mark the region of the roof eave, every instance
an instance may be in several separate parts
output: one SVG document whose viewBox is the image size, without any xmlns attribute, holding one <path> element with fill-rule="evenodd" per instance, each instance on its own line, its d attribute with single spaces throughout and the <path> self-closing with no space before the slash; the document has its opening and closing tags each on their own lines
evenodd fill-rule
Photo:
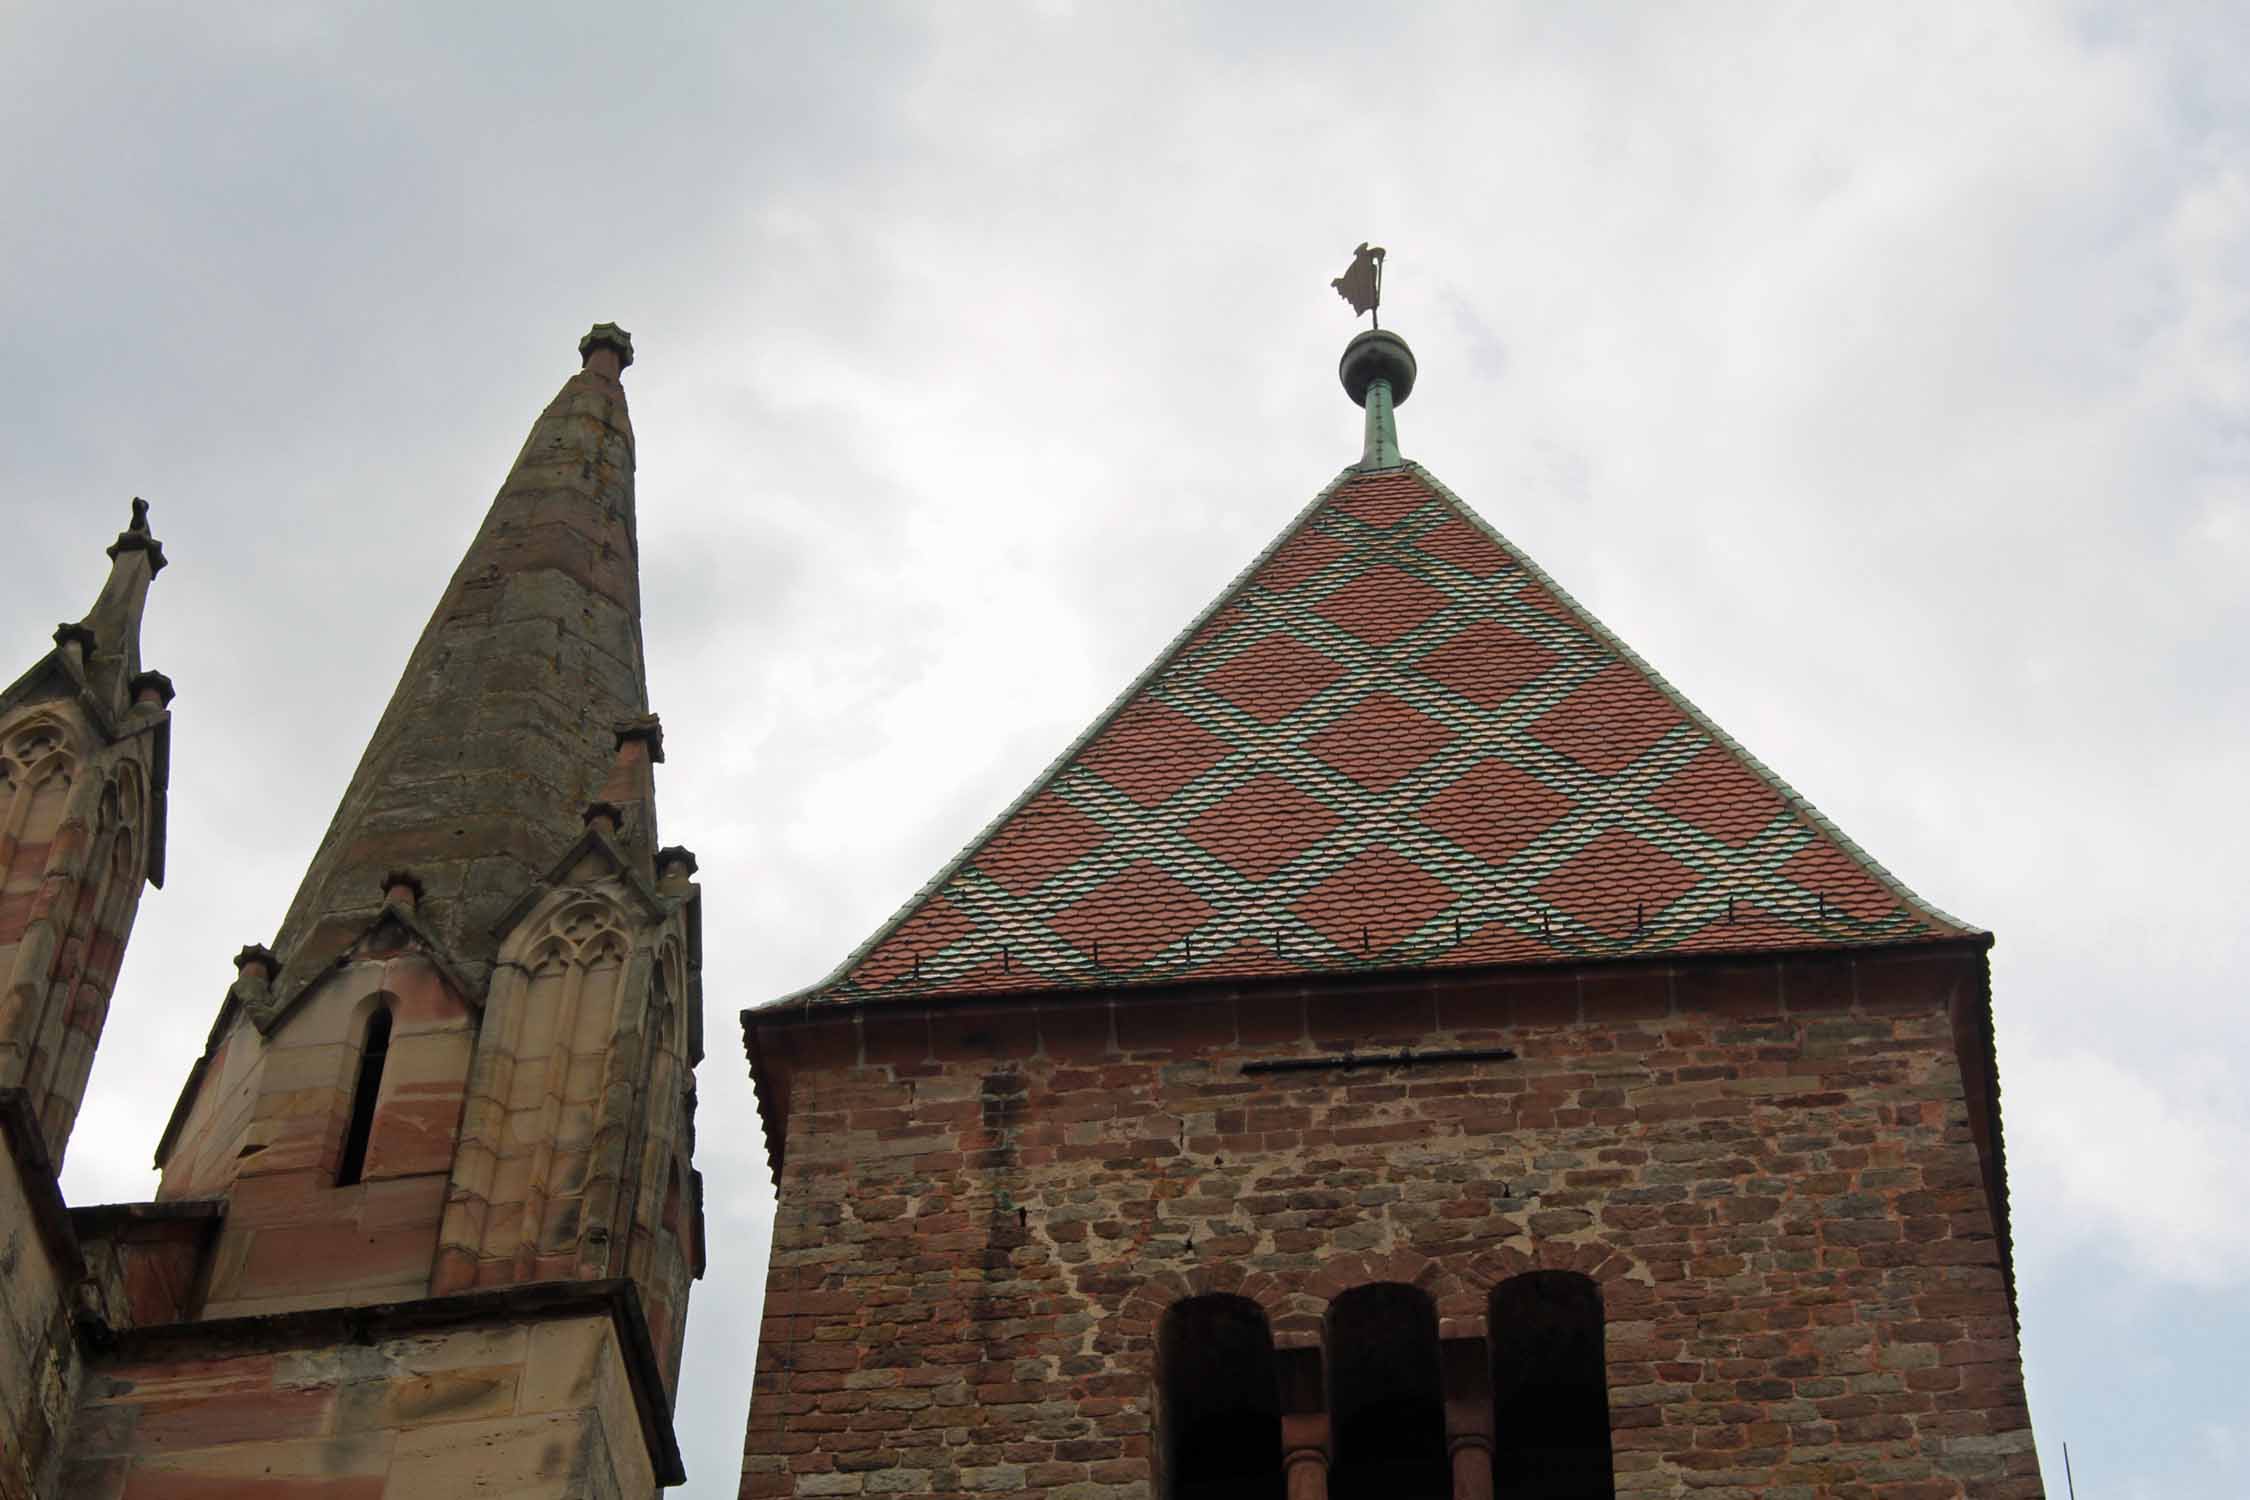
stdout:
<svg viewBox="0 0 2250 1500">
<path fill-rule="evenodd" d="M 1829 945 L 1597 957 L 1569 956 L 1496 965 L 1356 970 L 1227 979 L 1193 978 L 1138 984 L 897 996 L 814 999 L 805 991 L 738 1012 L 744 1046 L 773 1182 L 779 1187 L 787 1148 L 788 1080 L 766 1046 L 766 1030 L 854 1019 L 870 1011 L 919 1010 L 927 1013 L 996 1006 L 1016 1008 L 1104 1003 L 1160 1004 L 1200 993 L 1255 998 L 1288 991 L 1377 989 L 1430 981 L 1459 984 L 1572 969 L 1629 970 L 1730 967 L 1756 962 L 1856 959 L 1901 954 L 1987 954 L 1996 940 L 1986 931 L 1926 935 L 1893 943 L 1841 947 Z M 2013 1271 L 2004 1221 L 2000 1233 L 2013 1306 Z M 1994 1133 L 1998 1140 L 1997 1085 L 1994 1081 Z M 1990 1027 L 1989 983 L 1986 979 L 1985 1024 Z M 2004 1164 L 1999 1198 L 2005 1204 Z"/>
</svg>

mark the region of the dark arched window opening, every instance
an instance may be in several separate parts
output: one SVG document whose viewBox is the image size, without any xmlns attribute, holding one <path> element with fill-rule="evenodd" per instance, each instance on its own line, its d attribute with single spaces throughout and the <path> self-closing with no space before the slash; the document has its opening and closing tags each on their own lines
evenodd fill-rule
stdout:
<svg viewBox="0 0 2250 1500">
<path fill-rule="evenodd" d="M 1174 1304 L 1165 1314 L 1158 1333 L 1161 1449 L 1166 1500 L 1281 1500 L 1283 1486 L 1279 1395 L 1274 1351 L 1266 1318 L 1256 1303 L 1233 1295 L 1204 1295 Z"/>
<path fill-rule="evenodd" d="M 392 1027 L 392 1014 L 387 1006 L 376 1009 L 368 1020 L 347 1131 L 336 1180 L 338 1187 L 356 1184 L 362 1180 Z"/>
<path fill-rule="evenodd" d="M 1334 1447 L 1330 1494 L 1336 1500 L 1442 1500 L 1453 1493 L 1446 1443 L 1437 1319 L 1430 1298 L 1410 1285 L 1388 1283 L 1355 1288 L 1336 1298 L 1329 1309 L 1326 1342 L 1330 1366 L 1330 1406 Z"/>
<path fill-rule="evenodd" d="M 1495 1288 L 1489 1304 L 1489 1328 L 1494 1361 L 1494 1490 L 1504 1500 L 1612 1500 L 1615 1494 L 1604 1350 L 1603 1308 L 1599 1288 L 1591 1278 L 1572 1272 L 1541 1271 L 1515 1277 Z"/>
</svg>

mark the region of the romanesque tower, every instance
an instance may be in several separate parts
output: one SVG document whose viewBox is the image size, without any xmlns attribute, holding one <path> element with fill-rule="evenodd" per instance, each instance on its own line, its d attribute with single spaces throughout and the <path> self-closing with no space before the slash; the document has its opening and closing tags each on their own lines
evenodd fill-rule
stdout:
<svg viewBox="0 0 2250 1500">
<path fill-rule="evenodd" d="M 64 1211 L 48 1184 L 31 1188 L 62 1313 L 38 1335 L 52 1377 L 8 1403 L 45 1412 L 46 1450 L 22 1469 L 40 1496 L 324 1500 L 482 1494 L 635 1500 L 683 1478 L 670 1420 L 690 1284 L 703 1268 L 700 1182 L 693 1168 L 694 1066 L 700 1055 L 700 911 L 693 855 L 659 840 L 653 787 L 664 738 L 647 702 L 641 637 L 632 434 L 622 382 L 632 341 L 607 323 L 581 341 L 582 366 L 540 416 L 419 641 L 276 936 L 241 948 L 209 1034 L 158 1142 L 156 1202 Z M 3 1056 L 58 1156 L 143 874 L 160 874 L 166 682 L 140 670 L 132 635 L 147 580 L 164 559 L 137 512 L 100 603 L 4 701 L 9 793 L 26 811 L 10 824 L 7 894 L 36 889 L 15 950 Z"/>
<path fill-rule="evenodd" d="M 1016 1494 L 1088 1499 L 1712 1496 L 2029 1497 L 2041 1494 L 2017 1352 L 1986 958 L 1990 937 L 1918 899 L 1684 698 L 1434 476 L 1399 456 L 1393 412 L 1416 378 L 1405 342 L 1370 330 L 1346 349 L 1342 382 L 1366 415 L 1364 450 L 1033 786 L 824 982 L 742 1016 L 780 1198 L 741 1495 Z"/>
</svg>

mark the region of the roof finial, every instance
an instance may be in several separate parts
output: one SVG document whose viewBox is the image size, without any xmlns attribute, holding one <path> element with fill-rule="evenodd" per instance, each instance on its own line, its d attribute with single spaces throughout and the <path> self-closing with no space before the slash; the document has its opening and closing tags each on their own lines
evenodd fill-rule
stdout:
<svg viewBox="0 0 2250 1500">
<path fill-rule="evenodd" d="M 106 552 L 114 564 L 122 551 L 142 551 L 148 554 L 150 577 L 160 572 L 166 563 L 161 543 L 154 539 L 148 522 L 149 502 L 137 496 L 130 501 L 130 519 L 126 530 L 120 533 Z"/>
<path fill-rule="evenodd" d="M 634 357 L 631 334 L 614 323 L 597 323 L 579 342 L 583 367 L 616 379 L 633 363 Z"/>
<path fill-rule="evenodd" d="M 140 670 L 138 639 L 149 583 L 167 565 L 163 547 L 149 529 L 147 501 L 134 497 L 128 525 L 105 550 L 112 568 L 95 602 L 75 630 L 83 633 L 87 656 L 99 651 L 121 663 L 115 685 L 123 691 L 129 678 Z"/>
<path fill-rule="evenodd" d="M 1379 321 L 1348 343 L 1339 371 L 1345 390 L 1366 412 L 1363 455 L 1357 467 L 1364 471 L 1401 467 L 1393 408 L 1406 400 L 1413 388 L 1417 367 L 1413 353 L 1404 340 L 1392 332 L 1380 330 Z M 1375 314 L 1380 302 L 1381 270 L 1386 251 L 1362 242 L 1348 270 L 1330 284 L 1359 312 Z"/>
</svg>

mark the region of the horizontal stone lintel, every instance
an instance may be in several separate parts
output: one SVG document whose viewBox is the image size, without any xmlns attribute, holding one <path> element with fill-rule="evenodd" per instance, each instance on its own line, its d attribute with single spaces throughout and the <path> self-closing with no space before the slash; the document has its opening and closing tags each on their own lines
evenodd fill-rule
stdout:
<svg viewBox="0 0 2250 1500">
<path fill-rule="evenodd" d="M 68 1210 L 70 1220 L 82 1240 L 109 1236 L 130 1225 L 219 1219 L 225 1215 L 227 1205 L 223 1199 L 182 1199 L 177 1200 L 111 1203 L 74 1207 Z"/>
</svg>

